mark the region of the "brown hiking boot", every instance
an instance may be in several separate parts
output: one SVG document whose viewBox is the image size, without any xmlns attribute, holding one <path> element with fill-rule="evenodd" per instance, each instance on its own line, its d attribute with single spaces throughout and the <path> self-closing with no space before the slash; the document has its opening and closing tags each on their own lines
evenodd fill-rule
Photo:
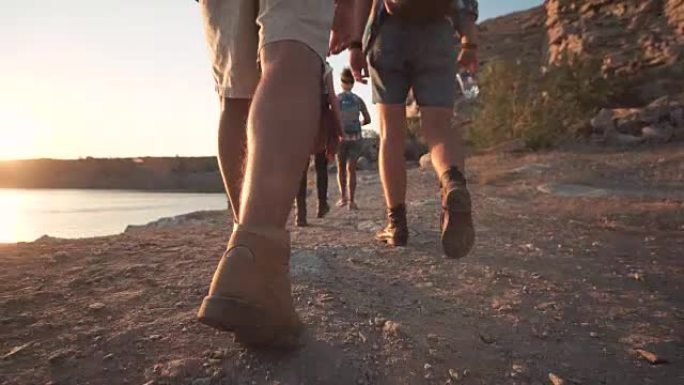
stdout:
<svg viewBox="0 0 684 385">
<path fill-rule="evenodd" d="M 267 236 L 247 230 L 244 226 L 238 226 L 233 233 L 228 244 L 228 248 L 221 260 L 214 275 L 208 294 L 204 299 L 198 313 L 199 321 L 215 328 L 235 333 L 237 342 L 251 346 L 295 347 L 302 327 L 294 308 L 289 273 L 290 241 L 287 232 L 283 231 Z"/>
<path fill-rule="evenodd" d="M 375 238 L 377 240 L 388 244 L 392 246 L 404 246 L 407 244 L 408 236 L 408 231 L 406 215 L 406 208 L 405 204 L 402 204 L 388 210 L 388 223 L 385 228 L 376 233 Z"/>
<path fill-rule="evenodd" d="M 467 255 L 473 247 L 475 236 L 474 227 L 472 217 L 471 198 L 468 190 L 466 186 L 466 180 L 462 173 L 455 167 L 452 167 L 442 175 L 440 179 L 442 202 L 441 227 L 441 239 L 445 255 L 449 258 L 461 258 Z"/>
</svg>

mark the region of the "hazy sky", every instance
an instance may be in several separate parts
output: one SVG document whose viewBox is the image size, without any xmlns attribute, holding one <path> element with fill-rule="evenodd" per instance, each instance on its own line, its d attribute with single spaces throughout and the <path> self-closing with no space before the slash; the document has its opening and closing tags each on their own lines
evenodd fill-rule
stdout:
<svg viewBox="0 0 684 385">
<path fill-rule="evenodd" d="M 189 0 L 114 0 L 104 1 L 82 0 L 2 0 L 0 18 L 0 159 L 46 157 L 61 158 L 142 156 L 182 156 L 215 155 L 217 103 L 196 2 Z M 541 4 L 542 0 L 480 0 L 481 20 Z M 346 62 L 345 55 L 330 59 L 337 75 Z M 356 91 L 370 102 L 370 90 L 359 86 Z"/>
</svg>

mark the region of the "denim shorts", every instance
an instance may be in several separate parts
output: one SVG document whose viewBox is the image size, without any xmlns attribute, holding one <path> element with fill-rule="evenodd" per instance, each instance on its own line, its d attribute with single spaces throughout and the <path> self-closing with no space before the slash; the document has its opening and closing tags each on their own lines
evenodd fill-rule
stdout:
<svg viewBox="0 0 684 385">
<path fill-rule="evenodd" d="M 454 35 L 454 29 L 451 23 L 446 19 L 423 25 L 407 24 L 390 17 L 381 26 L 368 51 L 368 58 L 373 94 L 373 102 L 380 104 L 404 104 L 409 90 L 412 88 L 418 106 L 452 108 L 454 103 L 456 82 L 456 60 L 457 56 Z"/>
</svg>

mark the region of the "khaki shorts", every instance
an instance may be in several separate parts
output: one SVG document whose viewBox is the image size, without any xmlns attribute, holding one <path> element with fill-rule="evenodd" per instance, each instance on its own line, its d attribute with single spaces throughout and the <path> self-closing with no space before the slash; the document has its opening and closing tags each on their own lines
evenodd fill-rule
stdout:
<svg viewBox="0 0 684 385">
<path fill-rule="evenodd" d="M 334 10 L 333 0 L 200 0 L 201 11 L 204 23 L 205 36 L 209 47 L 213 66 L 213 74 L 216 81 L 216 88 L 220 96 L 227 98 L 252 98 L 260 77 L 258 58 L 260 50 L 269 43 L 286 40 L 301 42 L 314 51 L 324 60 L 328 50 L 328 45 Z"/>
</svg>

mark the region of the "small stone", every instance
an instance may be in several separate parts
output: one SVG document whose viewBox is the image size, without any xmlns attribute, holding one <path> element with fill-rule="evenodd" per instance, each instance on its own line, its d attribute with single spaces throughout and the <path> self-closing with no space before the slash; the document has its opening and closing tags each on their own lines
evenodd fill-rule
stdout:
<svg viewBox="0 0 684 385">
<path fill-rule="evenodd" d="M 430 370 L 432 369 L 432 365 L 428 363 L 425 363 L 424 366 L 424 370 Z"/>
<path fill-rule="evenodd" d="M 557 306 L 556 302 L 544 302 L 535 306 L 535 309 L 540 311 L 544 311 L 557 308 Z"/>
<path fill-rule="evenodd" d="M 427 170 L 432 168 L 432 162 L 430 153 L 426 153 L 420 157 L 419 162 L 420 168 L 424 170 Z"/>
<path fill-rule="evenodd" d="M 100 310 L 106 307 L 106 306 L 104 303 L 100 302 L 96 302 L 89 305 L 88 306 L 89 309 L 94 310 Z"/>
<path fill-rule="evenodd" d="M 332 294 L 326 293 L 318 296 L 318 301 L 321 303 L 326 303 L 331 301 L 334 300 L 334 296 Z"/>
<path fill-rule="evenodd" d="M 598 338 L 598 333 L 595 332 L 591 332 L 589 333 L 590 337 L 594 338 Z"/>
<path fill-rule="evenodd" d="M 461 376 L 460 376 L 459 372 L 455 369 L 450 368 L 448 371 L 449 375 L 450 378 L 456 380 L 460 379 Z"/>
<path fill-rule="evenodd" d="M 108 360 L 113 358 L 114 356 L 114 354 L 112 353 L 108 353 L 110 354 L 106 354 L 103 358 L 104 360 Z"/>
<path fill-rule="evenodd" d="M 32 341 L 22 345 L 12 348 L 9 352 L 2 356 L 2 359 L 7 359 L 15 355 L 28 347 L 34 343 Z"/>
<path fill-rule="evenodd" d="M 549 379 L 553 385 L 564 385 L 565 383 L 565 381 L 560 377 L 553 373 L 549 373 L 548 378 L 549 376 Z"/>
<path fill-rule="evenodd" d="M 199 379 L 195 379 L 192 381 L 192 385 L 210 385 L 211 383 L 211 378 L 197 378 Z"/>
<path fill-rule="evenodd" d="M 387 320 L 384 325 L 383 330 L 386 336 L 394 337 L 398 337 L 400 333 L 400 324 L 396 322 Z"/>
<path fill-rule="evenodd" d="M 157 334 L 153 334 L 148 337 L 148 339 L 153 341 L 155 340 L 159 340 L 163 337 L 162 336 Z"/>
<path fill-rule="evenodd" d="M 48 356 L 48 361 L 53 364 L 58 362 L 65 358 L 66 358 L 69 353 L 68 351 L 57 351 Z"/>
<path fill-rule="evenodd" d="M 643 349 L 636 349 L 637 354 L 642 358 L 649 362 L 650 364 L 655 365 L 663 364 L 668 363 L 668 361 L 656 355 L 656 354 Z"/>
<path fill-rule="evenodd" d="M 225 358 L 227 354 L 227 350 L 223 349 L 219 350 L 217 350 L 212 352 L 209 354 L 209 358 L 216 359 L 221 359 Z"/>
<path fill-rule="evenodd" d="M 387 321 L 385 318 L 381 317 L 375 317 L 373 320 L 373 324 L 377 327 L 383 327 Z"/>
</svg>

